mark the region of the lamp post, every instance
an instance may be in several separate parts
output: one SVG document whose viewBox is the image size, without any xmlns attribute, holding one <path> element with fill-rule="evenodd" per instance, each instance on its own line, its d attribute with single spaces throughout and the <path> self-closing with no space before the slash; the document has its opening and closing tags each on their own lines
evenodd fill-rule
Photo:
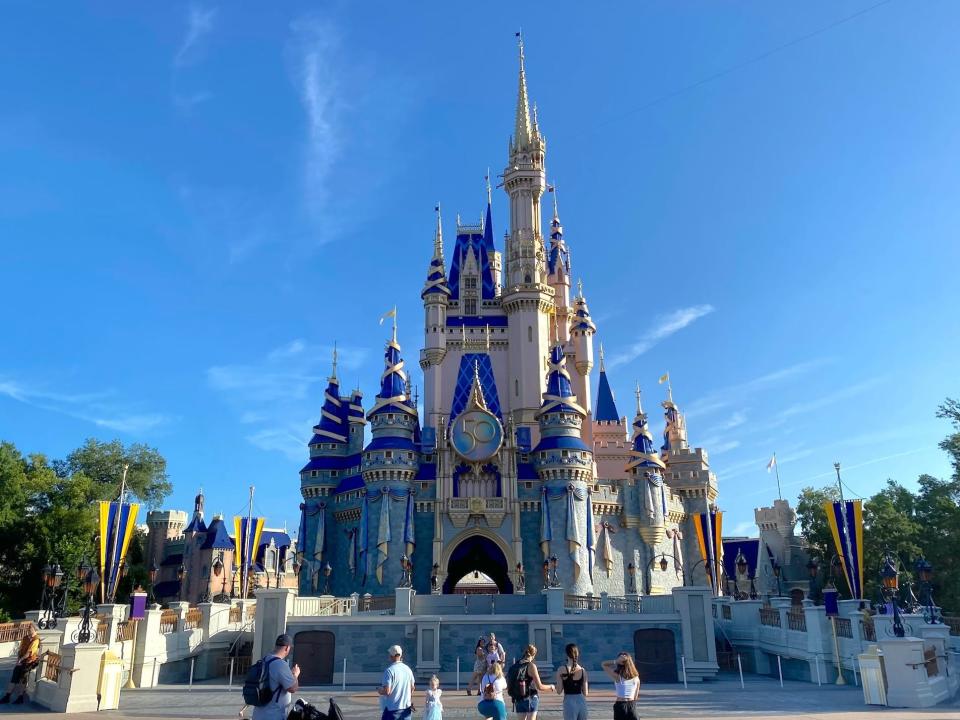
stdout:
<svg viewBox="0 0 960 720">
<path fill-rule="evenodd" d="M 220 550 L 213 564 L 213 568 L 214 578 L 221 578 L 221 592 L 212 598 L 214 602 L 223 603 L 229 603 L 230 598 L 226 591 L 227 574 L 225 565 L 223 561 L 224 557 L 224 551 Z"/>
<path fill-rule="evenodd" d="M 159 570 L 159 568 L 154 560 L 150 566 L 148 571 L 149 583 L 149 588 L 148 599 L 151 605 L 156 604 L 154 589 Z"/>
<path fill-rule="evenodd" d="M 923 612 L 925 621 L 930 624 L 937 624 L 940 620 L 939 616 L 932 594 L 932 589 L 933 565 L 921 554 L 915 565 L 916 574 L 919 580 L 920 592 L 919 602 L 923 607 Z"/>
<path fill-rule="evenodd" d="M 57 602 L 57 596 L 63 577 L 63 571 L 57 562 L 51 562 L 44 567 L 42 573 L 44 583 L 41 604 L 42 614 L 37 623 L 40 629 L 53 629 L 57 627 L 57 619 L 60 609 Z"/>
<path fill-rule="evenodd" d="M 96 605 L 93 597 L 100 582 L 99 574 L 85 559 L 77 569 L 77 579 L 81 583 L 86 598 L 82 608 L 81 621 L 76 636 L 76 643 L 89 643 L 91 638 L 91 619 L 95 613 Z"/>
<path fill-rule="evenodd" d="M 435 594 L 439 594 L 439 574 L 440 568 L 439 564 L 435 562 L 432 566 L 431 571 L 430 584 L 431 582 L 431 591 Z"/>
<path fill-rule="evenodd" d="M 777 585 L 777 596 L 782 598 L 781 580 L 782 568 L 778 561 L 774 559 L 773 564 L 773 572 L 776 579 Z"/>
<path fill-rule="evenodd" d="M 332 572 L 332 567 L 328 560 L 323 567 L 324 582 L 324 586 L 323 595 L 331 595 L 330 579 Z"/>
<path fill-rule="evenodd" d="M 518 562 L 516 566 L 516 574 L 517 580 L 516 591 L 525 591 L 525 575 L 523 567 L 522 562 Z"/>
<path fill-rule="evenodd" d="M 542 566 L 543 578 L 543 582 L 544 588 L 550 587 L 550 564 L 548 559 L 544 559 Z"/>
<path fill-rule="evenodd" d="M 735 564 L 737 573 L 737 578 L 748 574 L 749 565 L 746 558 L 740 550 L 735 560 Z M 748 594 L 741 591 L 736 578 L 734 581 L 734 600 L 747 600 Z"/>
<path fill-rule="evenodd" d="M 659 559 L 655 554 L 651 559 L 647 565 L 647 569 L 651 570 L 656 563 L 661 572 L 666 572 L 669 567 L 669 561 L 668 556 L 664 553 L 660 553 Z M 676 556 L 671 553 L 669 557 L 674 560 L 675 567 L 679 567 L 679 571 L 682 583 L 685 587 L 685 578 L 684 567 L 682 563 Z M 652 583 L 648 581 L 648 595 L 650 591 L 649 587 Z M 630 568 L 628 564 L 628 573 Z"/>
<path fill-rule="evenodd" d="M 882 587 L 882 591 L 884 600 L 892 605 L 894 618 L 893 623 L 893 627 L 894 635 L 899 638 L 903 638 L 905 633 L 901 618 L 897 601 L 898 581 L 898 571 L 893 557 L 889 550 L 885 550 L 885 556 L 884 565 L 880 572 Z"/>
<path fill-rule="evenodd" d="M 401 574 L 401 578 L 398 587 L 404 588 L 412 586 L 412 578 L 411 576 L 412 564 L 405 552 L 400 558 Z"/>
<path fill-rule="evenodd" d="M 628 579 L 628 592 L 632 594 L 636 594 L 636 567 L 633 562 L 629 562 L 627 567 Z"/>
<path fill-rule="evenodd" d="M 822 595 L 818 577 L 819 571 L 819 564 L 817 560 L 811 557 L 806 565 L 808 572 L 809 579 L 808 583 L 808 598 L 812 600 L 815 605 L 821 604 L 822 600 Z"/>
<path fill-rule="evenodd" d="M 187 572 L 185 567 L 182 563 L 177 570 L 177 579 L 179 583 L 178 599 L 182 602 L 184 597 L 185 584 L 185 580 L 187 576 Z"/>
<path fill-rule="evenodd" d="M 558 559 L 556 555 L 552 555 L 549 559 L 550 567 L 550 587 L 560 587 L 560 582 L 558 574 Z"/>
</svg>

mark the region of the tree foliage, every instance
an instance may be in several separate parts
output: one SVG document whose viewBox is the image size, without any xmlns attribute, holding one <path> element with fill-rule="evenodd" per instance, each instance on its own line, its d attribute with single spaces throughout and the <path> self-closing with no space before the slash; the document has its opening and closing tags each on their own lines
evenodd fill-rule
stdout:
<svg viewBox="0 0 960 720">
<path fill-rule="evenodd" d="M 879 573 L 886 551 L 892 552 L 899 561 L 902 587 L 915 580 L 915 563 L 921 554 L 934 565 L 934 597 L 940 606 L 955 613 L 960 612 L 960 402 L 948 398 L 938 411 L 937 416 L 951 421 L 953 431 L 939 445 L 950 457 L 954 472 L 950 479 L 941 479 L 925 474 L 918 477 L 917 490 L 913 491 L 888 478 L 884 488 L 864 501 L 864 568 L 865 594 L 868 599 L 878 598 Z M 803 533 L 813 555 L 827 561 L 836 551 L 822 506 L 824 501 L 838 499 L 839 493 L 835 487 L 804 488 L 799 497 L 797 510 Z M 839 583 L 840 591 L 845 592 L 845 583 Z"/>
<path fill-rule="evenodd" d="M 97 501 L 117 499 L 123 464 L 129 464 L 128 481 L 132 496 L 150 506 L 159 503 L 172 489 L 166 473 L 166 462 L 157 450 L 137 444 L 126 447 L 119 441 L 103 442 L 91 439 L 64 460 L 50 462 L 42 454 L 24 456 L 11 442 L 0 443 L 0 612 L 12 617 L 22 617 L 25 610 L 38 608 L 40 603 L 42 568 L 50 561 L 59 562 L 65 574 L 64 579 L 70 588 L 69 606 L 76 607 L 81 599 L 75 570 L 84 559 L 94 564 L 99 554 L 94 542 L 98 529 Z M 118 600 L 145 571 L 134 564 L 141 539 L 136 536 L 128 556 L 131 563 L 130 577 L 121 584 Z"/>
</svg>

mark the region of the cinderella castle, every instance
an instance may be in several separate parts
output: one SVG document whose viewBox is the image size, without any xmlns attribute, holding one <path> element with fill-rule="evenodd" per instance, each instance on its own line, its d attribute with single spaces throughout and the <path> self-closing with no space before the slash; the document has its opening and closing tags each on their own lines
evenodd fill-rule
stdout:
<svg viewBox="0 0 960 720">
<path fill-rule="evenodd" d="M 343 395 L 335 366 L 325 391 L 321 417 L 309 442 L 309 462 L 301 469 L 300 595 L 388 595 L 409 582 L 418 593 L 462 593 L 473 578 L 486 576 L 499 593 L 534 593 L 551 584 L 577 595 L 663 594 L 683 584 L 709 585 L 720 538 L 719 515 L 710 515 L 718 493 L 705 449 L 689 447 L 684 418 L 669 389 L 662 404 L 666 426 L 658 449 L 637 391 L 633 421 L 621 415 L 610 386 L 582 284 L 572 285 L 571 252 L 554 203 L 548 238 L 544 239 L 543 196 L 546 189 L 546 140 L 530 108 L 521 39 L 518 99 L 502 186 L 510 204 L 503 249 L 495 246 L 490 185 L 484 221 L 476 225 L 457 224 L 455 245 L 446 249 L 438 207 L 432 255 L 421 291 L 425 332 L 419 360 L 423 376 L 422 415 L 412 394 L 409 368 L 397 339 L 395 310 L 392 336 L 387 339 L 379 393 L 366 408 L 359 390 Z M 592 372 L 598 370 L 597 397 L 592 396 Z"/>
</svg>

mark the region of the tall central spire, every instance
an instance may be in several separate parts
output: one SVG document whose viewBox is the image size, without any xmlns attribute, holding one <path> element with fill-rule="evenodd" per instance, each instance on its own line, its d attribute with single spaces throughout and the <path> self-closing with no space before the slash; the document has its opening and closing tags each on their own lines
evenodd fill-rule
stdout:
<svg viewBox="0 0 960 720">
<path fill-rule="evenodd" d="M 519 83 L 515 127 L 514 143 L 517 148 L 529 146 L 532 136 L 529 103 L 526 84 L 524 60 L 524 50 L 522 34 L 518 32 L 519 62 Z"/>
</svg>

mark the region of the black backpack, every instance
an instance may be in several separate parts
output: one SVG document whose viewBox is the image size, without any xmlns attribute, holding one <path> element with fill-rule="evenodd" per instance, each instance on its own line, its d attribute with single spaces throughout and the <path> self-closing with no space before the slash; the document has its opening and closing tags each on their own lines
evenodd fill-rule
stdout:
<svg viewBox="0 0 960 720">
<path fill-rule="evenodd" d="M 327 720 L 344 720 L 344 718 L 341 710 L 334 698 L 329 698 L 329 709 L 327 715 Z"/>
<path fill-rule="evenodd" d="M 515 701 L 525 699 L 528 695 L 529 686 L 528 673 L 528 662 L 515 662 L 509 669 L 507 675 L 507 691 L 509 696 Z"/>
<path fill-rule="evenodd" d="M 242 693 L 244 701 L 248 706 L 261 707 L 270 703 L 275 693 L 279 697 L 282 687 L 274 691 L 270 686 L 269 665 L 275 660 L 281 660 L 277 656 L 272 655 L 260 660 L 251 666 L 246 675 L 243 686 Z"/>
</svg>

